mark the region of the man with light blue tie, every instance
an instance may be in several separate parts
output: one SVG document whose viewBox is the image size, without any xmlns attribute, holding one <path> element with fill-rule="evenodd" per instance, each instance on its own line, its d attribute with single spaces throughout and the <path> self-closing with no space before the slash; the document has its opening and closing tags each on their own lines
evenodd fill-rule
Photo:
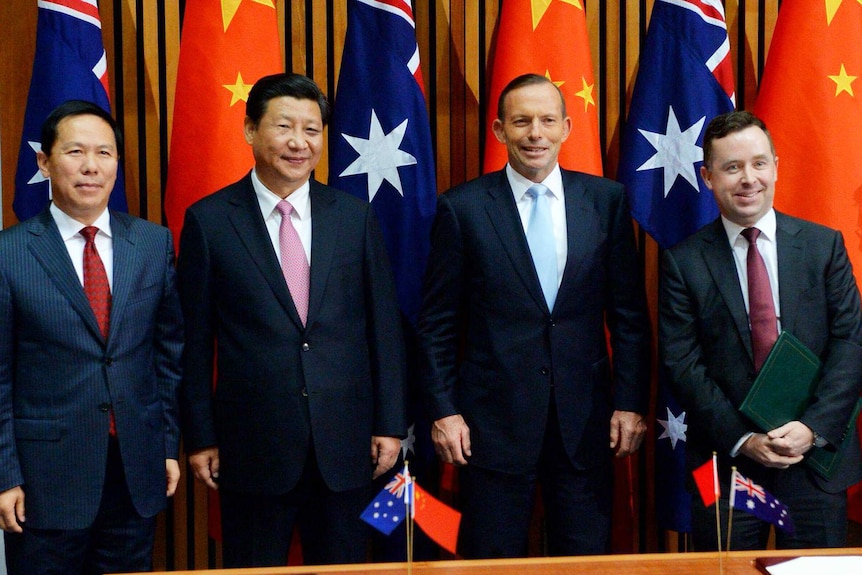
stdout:
<svg viewBox="0 0 862 575">
<path fill-rule="evenodd" d="M 467 558 L 525 556 L 536 484 L 542 484 L 550 555 L 602 554 L 609 551 L 613 455 L 624 457 L 639 449 L 646 426 L 643 417 L 648 408 L 650 331 L 643 282 L 628 205 L 622 186 L 607 179 L 561 169 L 556 158 L 572 127 L 560 89 L 541 75 L 529 74 L 513 79 L 501 94 L 493 132 L 509 151 L 506 168 L 454 188 L 439 198 L 427 271 L 419 332 L 426 360 L 423 387 L 436 451 L 443 461 L 461 466 L 462 513 L 458 553 Z M 606 327 L 613 347 L 613 359 L 608 352 Z"/>
</svg>

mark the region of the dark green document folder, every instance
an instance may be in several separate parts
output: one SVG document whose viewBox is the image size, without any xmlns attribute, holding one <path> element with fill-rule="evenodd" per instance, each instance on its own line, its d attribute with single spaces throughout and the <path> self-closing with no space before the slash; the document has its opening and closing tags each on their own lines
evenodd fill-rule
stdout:
<svg viewBox="0 0 862 575">
<path fill-rule="evenodd" d="M 783 331 L 777 339 L 739 410 L 765 432 L 800 418 L 810 403 L 819 380 L 821 364 L 818 357 L 789 332 Z M 862 398 L 857 402 L 852 416 L 845 429 L 841 446 L 829 446 L 825 448 L 812 448 L 804 459 L 807 465 L 826 479 L 830 479 L 839 463 L 844 439 L 849 436 L 862 407 Z"/>
</svg>

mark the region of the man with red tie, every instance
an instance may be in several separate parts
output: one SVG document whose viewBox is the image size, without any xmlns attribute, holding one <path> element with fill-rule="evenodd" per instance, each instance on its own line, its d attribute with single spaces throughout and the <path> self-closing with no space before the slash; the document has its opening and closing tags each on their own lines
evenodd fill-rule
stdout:
<svg viewBox="0 0 862 575">
<path fill-rule="evenodd" d="M 93 103 L 72 100 L 57 107 L 43 123 L 38 164 L 43 175 L 50 179 L 54 199 L 44 212 L 0 233 L 0 525 L 4 531 L 8 574 L 136 572 L 151 569 L 156 515 L 175 491 L 180 475 L 178 462 L 179 436 L 176 398 L 184 333 L 175 282 L 173 246 L 169 230 L 106 207 L 117 176 L 122 139 L 114 118 Z"/>
<path fill-rule="evenodd" d="M 659 328 L 661 359 L 677 398 L 688 415 L 687 457 L 690 469 L 699 466 L 717 452 L 723 507 L 727 507 L 731 465 L 787 505 L 796 528 L 795 534 L 776 532 L 778 548 L 839 547 L 846 543 L 847 487 L 862 478 L 858 439 L 850 437 L 840 465 L 831 478 L 820 477 L 802 463 L 814 448 L 834 450 L 839 445 L 862 386 L 862 324 L 860 298 L 841 233 L 773 210 L 778 161 L 769 132 L 763 122 L 749 112 L 739 111 L 716 116 L 706 129 L 703 140 L 704 162 L 700 172 L 720 208 L 721 217 L 663 254 Z M 739 409 L 780 330 L 791 332 L 819 357 L 823 367 L 810 404 L 800 419 L 764 433 L 740 413 Z M 770 524 L 744 513 L 735 515 L 730 549 L 763 549 L 768 541 Z M 696 551 L 716 548 L 714 509 L 706 509 L 693 488 L 692 507 L 693 541 Z"/>
</svg>

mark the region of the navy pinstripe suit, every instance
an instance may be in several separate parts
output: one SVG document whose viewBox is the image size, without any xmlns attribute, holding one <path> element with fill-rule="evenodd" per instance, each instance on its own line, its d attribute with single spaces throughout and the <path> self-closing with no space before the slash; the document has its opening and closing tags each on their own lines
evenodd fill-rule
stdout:
<svg viewBox="0 0 862 575">
<path fill-rule="evenodd" d="M 178 457 L 179 436 L 176 401 L 183 333 L 180 308 L 176 292 L 172 242 L 168 230 L 122 213 L 110 212 L 113 238 L 113 297 L 110 334 L 105 342 L 53 218 L 47 209 L 33 218 L 0 233 L 0 492 L 22 484 L 26 497 L 26 527 L 41 529 L 81 530 L 92 523 L 100 505 L 109 445 L 108 405 L 114 409 L 120 454 L 133 506 L 142 517 L 152 517 L 166 505 L 165 459 Z"/>
</svg>

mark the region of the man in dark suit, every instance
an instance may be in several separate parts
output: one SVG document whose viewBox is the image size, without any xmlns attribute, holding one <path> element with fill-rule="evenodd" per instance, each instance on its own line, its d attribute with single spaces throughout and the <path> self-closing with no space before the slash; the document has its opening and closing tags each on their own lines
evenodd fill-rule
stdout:
<svg viewBox="0 0 862 575">
<path fill-rule="evenodd" d="M 312 80 L 297 74 L 278 74 L 260 79 L 249 93 L 244 131 L 255 158 L 255 167 L 246 177 L 188 208 L 182 233 L 178 269 L 180 292 L 188 333 L 183 384 L 186 447 L 196 477 L 221 494 L 225 567 L 285 565 L 293 527 L 299 525 L 305 563 L 357 563 L 366 559 L 367 529 L 358 517 L 371 498 L 370 481 L 395 465 L 406 428 L 403 336 L 394 286 L 383 239 L 370 205 L 309 178 L 321 155 L 330 104 Z"/>
<path fill-rule="evenodd" d="M 458 552 L 468 558 L 525 556 L 536 481 L 542 485 L 548 531 L 548 551 L 553 555 L 598 554 L 609 550 L 612 485 L 612 449 L 622 458 L 638 449 L 644 432 L 649 388 L 649 327 L 642 276 L 626 197 L 621 185 L 606 179 L 560 169 L 556 158 L 571 126 L 560 90 L 543 76 L 529 74 L 515 79 L 501 93 L 493 132 L 508 147 L 508 167 L 455 188 L 440 197 L 432 239 L 419 332 L 428 362 L 424 387 L 436 450 L 443 461 L 461 466 L 462 518 Z M 550 221 L 535 225 L 541 193 L 548 196 Z M 534 233 L 544 229 L 545 245 L 534 249 Z M 613 359 L 608 353 L 605 327 L 610 331 Z"/>
<path fill-rule="evenodd" d="M 179 447 L 176 394 L 179 383 L 183 332 L 173 264 L 173 243 L 167 229 L 106 208 L 116 179 L 122 140 L 116 124 L 109 114 L 90 102 L 69 101 L 56 108 L 43 123 L 38 163 L 43 175 L 51 180 L 53 202 L 41 214 L 0 233 L 0 513 L 0 526 L 5 532 L 8 573 L 20 574 L 129 572 L 151 570 L 155 517 L 175 490 L 180 474 L 177 460 Z"/>
<path fill-rule="evenodd" d="M 777 547 L 843 547 L 846 537 L 847 487 L 861 478 L 858 439 L 851 437 L 840 468 L 831 480 L 821 478 L 801 463 L 813 447 L 836 449 L 862 387 L 862 331 L 859 294 L 840 232 L 776 212 L 773 208 L 778 159 L 765 125 L 749 112 L 733 112 L 714 118 L 704 134 L 704 164 L 700 172 L 720 207 L 721 217 L 663 255 L 660 300 L 660 339 L 662 363 L 673 389 L 688 416 L 687 457 L 692 469 L 718 454 L 723 510 L 727 508 L 731 464 L 788 506 L 796 529 L 795 536 L 779 531 L 776 535 Z M 781 329 L 794 334 L 824 362 L 813 400 L 800 419 L 764 433 L 738 411 L 769 348 L 762 350 L 761 321 L 774 339 Z M 767 542 L 770 525 L 742 512 L 734 515 L 731 549 L 763 549 Z M 699 496 L 693 495 L 693 544 L 698 551 L 716 548 L 714 509 L 705 508 Z M 759 253 L 766 271 L 764 306 L 759 305 L 757 271 L 749 272 L 748 259 Z M 753 241 L 747 239 L 754 228 L 760 233 Z M 764 308 L 769 315 L 766 321 L 760 320 Z"/>
</svg>

